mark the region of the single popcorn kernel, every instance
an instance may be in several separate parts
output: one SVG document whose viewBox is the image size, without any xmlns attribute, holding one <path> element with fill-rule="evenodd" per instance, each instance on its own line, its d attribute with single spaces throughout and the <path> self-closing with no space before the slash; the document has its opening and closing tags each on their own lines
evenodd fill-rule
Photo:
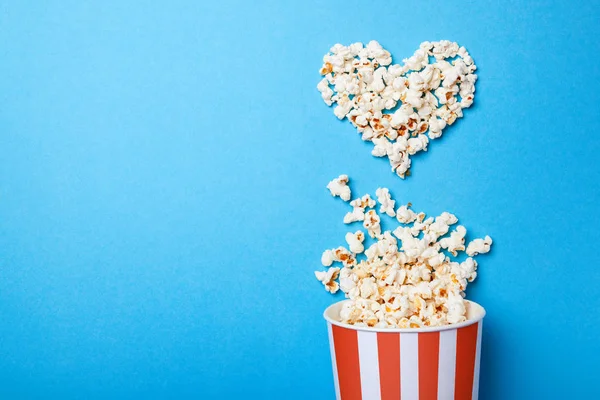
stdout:
<svg viewBox="0 0 600 400">
<path fill-rule="evenodd" d="M 347 175 L 341 175 L 328 183 L 327 188 L 334 197 L 338 196 L 345 201 L 349 201 L 351 197 L 351 190 L 347 185 L 349 180 Z"/>
<path fill-rule="evenodd" d="M 322 282 L 326 290 L 332 294 L 337 292 L 339 288 L 339 284 L 335 281 L 338 278 L 340 269 L 336 267 L 332 267 L 326 272 L 319 271 L 315 271 L 315 275 L 318 280 Z"/>
<path fill-rule="evenodd" d="M 327 75 L 327 74 L 332 72 L 333 70 L 333 66 L 331 63 L 327 62 L 326 62 L 320 70 L 320 74 L 323 75 Z"/>
</svg>

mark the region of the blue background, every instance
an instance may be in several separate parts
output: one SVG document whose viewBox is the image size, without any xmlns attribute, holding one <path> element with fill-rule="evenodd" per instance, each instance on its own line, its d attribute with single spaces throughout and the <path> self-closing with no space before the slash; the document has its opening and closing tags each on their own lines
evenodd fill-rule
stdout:
<svg viewBox="0 0 600 400">
<path fill-rule="evenodd" d="M 342 172 L 350 175 L 355 194 L 373 193 L 378 186 L 388 186 L 397 200 L 434 215 L 446 210 L 456 213 L 473 237 L 489 234 L 495 239 L 493 252 L 480 258 L 480 276 L 467 295 L 487 308 L 482 359 L 481 394 L 482 399 L 582 398 L 596 392 L 599 345 L 598 242 L 600 188 L 598 119 L 600 8 L 595 2 L 554 1 L 388 2 L 343 1 L 247 3 L 220 0 L 152 2 L 11 1 L 0 4 L 0 398 L 247 398 L 330 399 L 334 394 L 323 308 L 335 301 L 313 277 L 323 249 L 343 244 L 345 205 L 324 189 L 328 181 Z M 452 39 L 467 47 L 480 69 L 475 105 L 427 151 L 413 160 L 413 176 L 403 182 L 389 171 L 387 160 L 373 158 L 348 122 L 338 122 L 315 88 L 322 57 L 332 44 L 378 39 L 400 63 L 424 40 Z"/>
</svg>

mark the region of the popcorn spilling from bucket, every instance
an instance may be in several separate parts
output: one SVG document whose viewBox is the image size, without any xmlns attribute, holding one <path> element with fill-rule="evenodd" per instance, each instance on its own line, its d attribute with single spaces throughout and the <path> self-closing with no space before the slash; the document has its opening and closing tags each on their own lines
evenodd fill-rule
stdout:
<svg viewBox="0 0 600 400">
<path fill-rule="evenodd" d="M 335 105 L 334 114 L 340 119 L 347 118 L 357 129 L 364 141 L 371 141 L 374 145 L 372 155 L 378 157 L 388 157 L 392 171 L 403 179 L 410 174 L 411 156 L 421 151 L 427 151 L 429 141 L 441 137 L 443 130 L 463 116 L 462 110 L 473 104 L 477 76 L 474 72 L 477 68 L 466 49 L 453 42 L 444 40 L 437 42 L 424 42 L 409 59 L 403 59 L 403 65 L 392 64 L 392 56 L 377 41 L 371 41 L 366 46 L 358 42 L 347 46 L 335 44 L 324 57 L 320 72 L 324 77 L 317 86 L 325 103 L 329 106 Z"/>
<path fill-rule="evenodd" d="M 348 246 L 324 250 L 321 261 L 327 271 L 316 271 L 315 275 L 328 292 L 335 293 L 341 289 L 351 301 L 346 302 L 340 313 L 341 322 L 359 326 L 383 328 L 412 328 L 431 327 L 459 323 L 466 320 L 465 289 L 477 276 L 477 263 L 473 257 L 490 252 L 492 240 L 489 236 L 473 240 L 465 246 L 466 230 L 454 215 L 446 212 L 436 217 L 427 217 L 425 213 L 412 211 L 410 203 L 396 207 L 388 188 L 379 188 L 376 192 L 377 202 L 368 194 L 350 201 L 349 177 L 342 175 L 327 186 L 333 196 L 341 196 L 352 208 L 343 219 L 346 224 L 361 222 L 366 234 L 361 229 L 348 232 L 345 237 Z M 382 215 L 395 219 L 398 225 L 395 229 L 382 231 L 381 220 Z M 468 258 L 461 262 L 454 261 L 460 252 L 466 252 Z M 368 234 L 375 242 L 367 248 L 364 243 Z"/>
</svg>

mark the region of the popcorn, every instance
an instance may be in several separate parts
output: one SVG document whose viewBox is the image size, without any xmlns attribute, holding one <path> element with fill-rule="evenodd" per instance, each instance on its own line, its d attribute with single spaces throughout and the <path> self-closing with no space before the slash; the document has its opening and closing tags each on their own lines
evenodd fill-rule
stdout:
<svg viewBox="0 0 600 400">
<path fill-rule="evenodd" d="M 448 232 L 450 225 L 457 223 L 458 219 L 454 215 L 444 212 L 440 216 L 436 217 L 435 221 L 427 227 L 427 234 L 434 240 L 444 235 Z"/>
<path fill-rule="evenodd" d="M 444 238 L 440 240 L 440 244 L 442 248 L 446 249 L 451 252 L 453 256 L 457 256 L 458 251 L 464 251 L 465 247 L 464 245 L 465 241 L 466 229 L 462 226 L 458 226 L 455 231 L 451 233 L 450 237 Z"/>
<path fill-rule="evenodd" d="M 448 298 L 446 303 L 446 307 L 448 311 L 446 317 L 448 323 L 453 324 L 462 322 L 466 320 L 466 310 L 463 297 L 459 294 L 453 293 L 449 293 Z"/>
<path fill-rule="evenodd" d="M 370 298 L 375 297 L 378 292 L 377 284 L 375 282 L 375 278 L 371 277 L 368 277 L 363 279 L 360 285 L 360 296 L 367 299 Z"/>
<path fill-rule="evenodd" d="M 469 256 L 474 256 L 478 254 L 484 254 L 489 252 L 492 244 L 492 240 L 488 235 L 483 239 L 476 239 L 469 243 L 467 247 L 466 252 Z"/>
<path fill-rule="evenodd" d="M 381 206 L 379 210 L 382 213 L 386 213 L 388 216 L 393 217 L 396 215 L 394 207 L 395 207 L 395 201 L 391 199 L 391 196 L 387 188 L 378 188 L 376 191 L 377 200 Z"/>
<path fill-rule="evenodd" d="M 413 211 L 409 209 L 410 205 L 403 205 L 397 210 L 396 215 L 397 221 L 404 224 L 408 224 L 414 222 L 417 218 L 417 214 Z"/>
<path fill-rule="evenodd" d="M 345 239 L 349 246 L 350 251 L 355 254 L 363 253 L 364 247 L 363 242 L 365 239 L 364 233 L 362 231 L 358 231 L 354 233 L 350 233 L 350 232 L 346 234 Z"/>
<path fill-rule="evenodd" d="M 359 290 L 356 283 L 358 280 L 357 276 L 353 273 L 351 269 L 347 267 L 341 269 L 339 277 L 339 282 L 341 290 L 351 299 L 358 297 L 359 294 Z"/>
<path fill-rule="evenodd" d="M 364 213 L 364 209 L 360 208 L 354 208 L 353 211 L 347 213 L 344 218 L 343 222 L 346 224 L 353 223 L 351 222 L 363 221 L 364 219 L 365 214 Z"/>
<path fill-rule="evenodd" d="M 325 103 L 329 106 L 335 105 L 334 114 L 340 119 L 348 118 L 362 136 L 363 140 L 373 142 L 372 156 L 388 157 L 392 171 L 402 178 L 410 174 L 411 156 L 427 149 L 429 141 L 440 137 L 446 126 L 452 124 L 463 115 L 462 109 L 473 105 L 476 78 L 474 61 L 465 48 L 448 41 L 424 42 L 412 56 L 403 60 L 403 65 L 393 65 L 390 53 L 374 40 L 365 45 L 357 43 L 346 46 L 337 43 L 323 58 L 323 65 L 319 72 L 324 78 L 316 85 Z M 430 63 L 430 57 L 434 57 L 435 61 Z"/>
<path fill-rule="evenodd" d="M 350 205 L 353 207 L 353 211 L 346 214 L 344 218 L 343 222 L 347 224 L 358 221 L 364 221 L 366 208 L 371 208 L 375 207 L 375 202 L 368 193 L 361 198 L 350 201 Z"/>
<path fill-rule="evenodd" d="M 334 261 L 336 261 L 336 259 L 332 250 L 325 250 L 322 255 L 321 259 L 322 265 L 327 267 L 331 266 Z"/>
<path fill-rule="evenodd" d="M 370 210 L 365 214 L 365 218 L 363 224 L 364 228 L 368 229 L 368 234 L 373 238 L 378 237 L 381 233 L 380 218 L 377 214 L 375 210 Z"/>
<path fill-rule="evenodd" d="M 454 324 L 467 320 L 464 294 L 467 284 L 476 278 L 478 264 L 472 256 L 490 251 L 492 240 L 488 235 L 483 239 L 474 239 L 466 249 L 470 257 L 460 263 L 452 260 L 443 250 L 447 250 L 454 258 L 465 249 L 466 230 L 461 224 L 450 232 L 450 227 L 459 221 L 455 215 L 445 212 L 434 218 L 412 211 L 410 203 L 394 210 L 395 203 L 386 188 L 378 188 L 376 192 L 380 213 L 393 213 L 400 224 L 394 231 L 382 231 L 380 218 L 375 207 L 376 203 L 368 194 L 351 202 L 354 211 L 348 214 L 362 216 L 363 225 L 375 241 L 365 249 L 365 235 L 361 230 L 344 235 L 349 248 L 340 247 L 324 251 L 321 262 L 329 270 L 315 272 L 317 279 L 322 282 L 326 290 L 334 294 L 340 288 L 350 301 L 344 304 L 340 313 L 340 321 L 353 325 L 386 328 L 413 328 Z M 342 268 L 332 266 L 334 262 L 341 262 Z"/>
<path fill-rule="evenodd" d="M 327 186 L 333 197 L 338 196 L 345 201 L 349 201 L 351 197 L 351 190 L 347 185 L 349 180 L 347 175 L 340 175 L 339 177 L 330 181 Z"/>
<path fill-rule="evenodd" d="M 455 273 L 458 276 L 462 279 L 465 279 L 471 282 L 475 279 L 477 275 L 476 271 L 477 267 L 477 262 L 473 258 L 469 257 L 463 262 L 457 265 Z"/>
<path fill-rule="evenodd" d="M 343 247 L 339 247 L 336 249 L 332 250 L 332 253 L 335 261 L 339 261 L 342 262 L 345 267 L 351 266 L 355 264 L 356 260 L 354 256 L 350 251 Z"/>
<path fill-rule="evenodd" d="M 339 283 L 335 280 L 338 278 L 340 269 L 336 267 L 330 267 L 326 272 L 322 271 L 315 271 L 315 275 L 318 280 L 322 282 L 326 290 L 332 294 L 337 292 L 339 288 Z"/>
<path fill-rule="evenodd" d="M 424 213 L 421 213 L 417 215 L 417 220 L 413 225 L 411 229 L 412 234 L 415 236 L 419 235 L 421 231 L 425 230 L 433 223 L 434 219 L 430 217 L 424 220 L 423 219 L 425 215 Z"/>
</svg>

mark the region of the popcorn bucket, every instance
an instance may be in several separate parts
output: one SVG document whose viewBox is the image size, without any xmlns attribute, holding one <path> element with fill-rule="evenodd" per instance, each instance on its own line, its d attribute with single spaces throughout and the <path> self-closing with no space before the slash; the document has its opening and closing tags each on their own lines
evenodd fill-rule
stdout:
<svg viewBox="0 0 600 400">
<path fill-rule="evenodd" d="M 467 300 L 467 321 L 461 323 L 437 327 L 395 329 L 358 327 L 336 321 L 345 300 L 332 305 L 325 310 L 324 316 L 328 324 L 330 346 L 336 395 L 338 400 L 435 400 L 439 399 L 468 400 L 478 398 L 482 320 L 485 315 L 485 309 L 476 303 Z"/>
</svg>

